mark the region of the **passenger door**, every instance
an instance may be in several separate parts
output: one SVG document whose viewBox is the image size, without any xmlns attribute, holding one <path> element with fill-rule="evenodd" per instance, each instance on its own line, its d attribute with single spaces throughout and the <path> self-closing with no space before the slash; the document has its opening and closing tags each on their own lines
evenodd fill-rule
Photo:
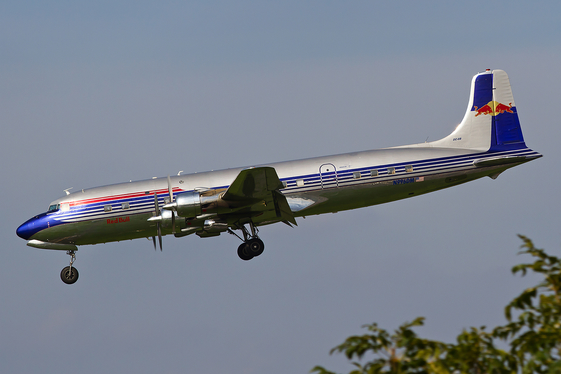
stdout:
<svg viewBox="0 0 561 374">
<path fill-rule="evenodd" d="M 335 165 L 330 163 L 326 163 L 321 165 L 319 170 L 320 172 L 320 178 L 322 189 L 338 187 L 338 183 L 337 172 Z"/>
</svg>

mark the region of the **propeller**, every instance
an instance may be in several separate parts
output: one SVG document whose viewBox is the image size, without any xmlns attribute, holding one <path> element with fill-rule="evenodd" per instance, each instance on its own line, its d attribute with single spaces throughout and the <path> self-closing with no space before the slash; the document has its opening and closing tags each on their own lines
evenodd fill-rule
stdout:
<svg viewBox="0 0 561 374">
<path fill-rule="evenodd" d="M 155 221 L 157 226 L 157 234 L 159 242 L 160 249 L 162 252 L 162 242 L 161 223 L 163 219 L 162 213 L 159 207 L 158 199 L 156 191 L 154 193 L 154 199 L 155 215 L 147 220 L 150 221 Z M 170 203 L 173 203 L 173 191 L 171 183 L 171 179 L 168 174 L 168 190 L 170 201 Z M 171 210 L 171 217 L 172 233 L 174 234 L 176 233 L 175 222 L 175 216 L 176 214 L 174 210 Z M 157 249 L 156 244 L 156 236 L 152 237 L 155 250 Z"/>
<path fill-rule="evenodd" d="M 155 191 L 154 195 L 155 215 L 155 216 L 148 219 L 148 221 L 156 221 L 157 229 L 157 234 L 159 241 L 160 250 L 162 251 L 162 244 L 161 225 L 162 217 L 160 212 L 157 194 Z M 154 236 L 152 238 L 153 240 L 154 248 L 156 251 L 156 237 Z"/>
</svg>

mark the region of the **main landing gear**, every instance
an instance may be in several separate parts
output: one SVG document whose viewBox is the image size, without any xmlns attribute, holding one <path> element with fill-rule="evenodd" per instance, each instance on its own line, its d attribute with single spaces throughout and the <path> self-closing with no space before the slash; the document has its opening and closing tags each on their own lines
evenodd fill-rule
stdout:
<svg viewBox="0 0 561 374">
<path fill-rule="evenodd" d="M 228 228 L 228 232 L 233 235 L 234 235 L 244 242 L 239 246 L 237 251 L 238 255 L 242 260 L 247 261 L 262 254 L 264 250 L 264 244 L 262 240 L 257 236 L 258 231 L 256 227 L 250 222 L 251 235 L 248 231 L 246 227 L 242 225 L 240 229 L 242 232 L 244 237 L 243 239 L 238 235 Z"/>
<path fill-rule="evenodd" d="M 72 266 L 76 258 L 74 249 L 69 251 L 67 251 L 67 254 L 71 256 L 70 265 L 66 267 L 63 268 L 60 274 L 61 278 L 62 281 L 67 284 L 74 284 L 78 279 L 79 275 L 78 270 L 74 267 Z"/>
</svg>

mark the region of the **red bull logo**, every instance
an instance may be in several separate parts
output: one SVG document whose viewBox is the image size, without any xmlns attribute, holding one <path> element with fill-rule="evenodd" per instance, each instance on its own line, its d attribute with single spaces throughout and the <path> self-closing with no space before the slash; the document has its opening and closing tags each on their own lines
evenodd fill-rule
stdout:
<svg viewBox="0 0 561 374">
<path fill-rule="evenodd" d="M 482 115 L 489 115 L 493 116 L 507 112 L 510 113 L 514 113 L 512 110 L 512 102 L 508 106 L 506 105 L 495 101 L 491 101 L 480 108 L 474 105 L 475 113 L 476 111 L 475 117 Z"/>
<path fill-rule="evenodd" d="M 128 222 L 130 221 L 130 217 L 128 216 L 124 217 L 120 217 L 113 219 L 107 219 L 107 224 L 111 224 L 120 223 Z"/>
</svg>

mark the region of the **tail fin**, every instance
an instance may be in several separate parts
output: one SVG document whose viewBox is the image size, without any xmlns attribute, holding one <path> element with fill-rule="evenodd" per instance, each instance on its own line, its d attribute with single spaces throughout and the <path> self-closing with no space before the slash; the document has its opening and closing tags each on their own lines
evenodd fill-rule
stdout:
<svg viewBox="0 0 561 374">
<path fill-rule="evenodd" d="M 474 76 L 472 80 L 469 103 L 464 118 L 452 134 L 440 140 L 430 143 L 431 146 L 476 149 L 484 151 L 491 150 L 500 150 L 525 148 L 525 145 L 516 108 L 514 101 L 508 76 L 503 70 L 488 70 Z"/>
</svg>

